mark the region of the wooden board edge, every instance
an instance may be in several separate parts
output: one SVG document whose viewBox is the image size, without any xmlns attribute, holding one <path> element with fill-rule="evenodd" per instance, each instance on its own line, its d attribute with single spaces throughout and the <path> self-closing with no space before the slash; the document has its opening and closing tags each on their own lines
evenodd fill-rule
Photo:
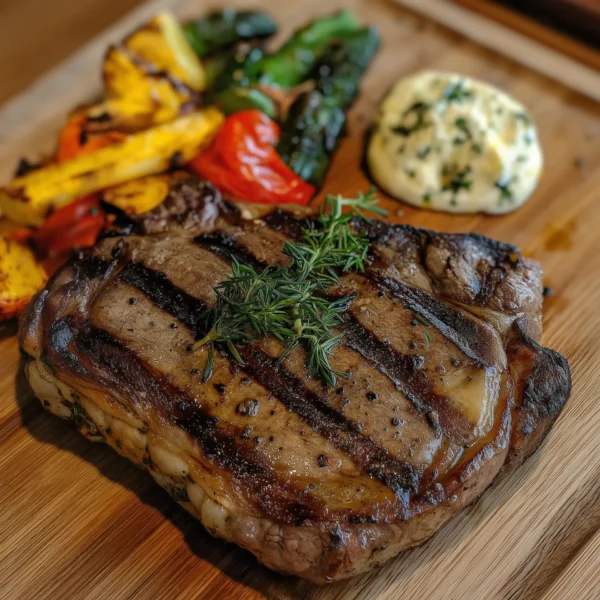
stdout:
<svg viewBox="0 0 600 600">
<path fill-rule="evenodd" d="M 404 8 L 433 20 L 455 31 L 481 45 L 505 56 L 600 103 L 600 72 L 535 40 L 457 4 L 443 0 L 393 0 Z"/>
<path fill-rule="evenodd" d="M 40 119 L 48 112 L 42 104 L 40 111 L 40 98 L 45 98 L 48 104 L 52 105 L 52 94 L 48 93 L 63 81 L 66 86 L 70 81 L 83 79 L 90 82 L 90 87 L 78 85 L 75 89 L 71 108 L 90 99 L 89 95 L 99 90 L 100 82 L 98 70 L 89 73 L 89 64 L 98 63 L 110 44 L 119 40 L 136 27 L 162 10 L 173 10 L 180 0 L 148 0 L 126 14 L 113 24 L 103 30 L 65 59 L 52 68 L 19 93 L 11 97 L 0 105 L 0 141 L 4 142 L 14 131 L 25 132 L 35 128 Z M 27 123 L 22 123 L 16 117 L 26 111 L 32 116 Z"/>
<path fill-rule="evenodd" d="M 529 37 L 599 71 L 600 71 L 600 51 L 599 51 L 572 37 L 543 24 L 528 16 L 513 9 L 489 0 L 450 0 L 455 3 L 463 6 Z"/>
</svg>

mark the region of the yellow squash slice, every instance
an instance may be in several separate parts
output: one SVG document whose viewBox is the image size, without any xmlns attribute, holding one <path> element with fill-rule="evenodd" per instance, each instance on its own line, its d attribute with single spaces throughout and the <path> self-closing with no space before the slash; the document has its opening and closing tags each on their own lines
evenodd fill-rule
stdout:
<svg viewBox="0 0 600 600">
<path fill-rule="evenodd" d="M 127 182 L 104 191 L 101 198 L 106 202 L 118 208 L 129 215 L 139 215 L 150 211 L 164 201 L 169 192 L 172 177 L 169 173 L 168 174 L 152 175 Z"/>
<path fill-rule="evenodd" d="M 161 13 L 119 44 L 112 46 L 107 53 L 103 66 L 103 75 L 107 99 L 103 103 L 87 108 L 86 113 L 91 120 L 89 127 L 90 131 L 111 129 L 134 131 L 173 120 L 179 115 L 197 107 L 197 94 L 205 88 L 205 74 L 202 66 L 174 16 L 169 13 Z"/>
<path fill-rule="evenodd" d="M 224 118 L 221 112 L 213 107 L 178 118 L 172 122 L 138 133 L 127 136 L 123 141 L 59 164 L 52 164 L 13 180 L 9 187 L 0 189 L 0 208 L 5 216 L 16 222 L 27 225 L 40 225 L 49 213 L 79 198 L 110 187 L 145 176 L 164 172 L 174 164 L 184 164 L 198 154 L 211 140 L 222 123 Z"/>
<path fill-rule="evenodd" d="M 20 314 L 28 304 L 32 296 L 45 285 L 47 278 L 45 271 L 36 261 L 32 252 L 25 246 L 5 236 L 0 236 L 0 322 L 5 321 Z"/>
</svg>

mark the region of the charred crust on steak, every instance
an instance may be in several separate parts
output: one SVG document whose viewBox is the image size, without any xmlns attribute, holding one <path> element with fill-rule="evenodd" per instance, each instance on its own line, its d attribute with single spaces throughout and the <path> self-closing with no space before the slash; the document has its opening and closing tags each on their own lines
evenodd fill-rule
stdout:
<svg viewBox="0 0 600 600">
<path fill-rule="evenodd" d="M 26 357 L 26 372 L 43 405 L 56 414 L 80 421 L 82 433 L 95 440 L 105 439 L 121 453 L 145 467 L 189 510 L 206 521 L 203 508 L 189 486 L 195 486 L 229 516 L 219 524 L 205 522 L 212 532 L 248 548 L 270 567 L 322 583 L 351 576 L 431 537 L 456 511 L 474 501 L 500 474 L 512 471 L 537 448 L 570 394 L 570 372 L 565 358 L 539 345 L 542 291 L 540 265 L 521 257 L 517 248 L 473 234 L 451 235 L 373 221 L 365 227 L 373 245 L 366 273 L 346 275 L 330 294 L 355 293 L 355 300 L 342 325 L 344 337 L 331 359 L 355 374 L 338 388 L 329 390 L 307 376 L 300 347 L 280 363 L 277 349 L 265 341 L 239 346 L 245 366 L 233 366 L 224 353 L 215 352 L 215 375 L 219 388 L 201 381 L 202 355 L 185 351 L 204 332 L 201 314 L 214 298 L 213 286 L 226 275 L 233 259 L 260 267 L 278 263 L 286 237 L 298 237 L 307 220 L 303 210 L 233 208 L 212 191 L 187 176 L 172 187 L 169 202 L 148 218 L 140 217 L 128 233 L 102 239 L 93 250 L 81 252 L 51 278 L 45 290 L 35 296 L 20 324 L 20 346 Z M 165 435 L 187 466 L 171 476 L 152 458 L 153 444 Z M 494 391 L 486 428 L 476 424 L 460 398 L 478 399 L 484 384 Z M 148 438 L 136 455 L 133 438 L 97 423 L 101 412 L 135 422 L 135 434 Z M 54 381 L 59 401 L 70 398 L 71 408 L 59 406 L 43 394 Z M 403 317 L 393 326 L 387 321 L 392 313 Z M 73 405 L 83 406 L 81 416 L 73 416 Z M 73 390 L 61 398 L 61 385 Z M 430 333 L 430 346 L 425 344 L 423 331 Z"/>
</svg>

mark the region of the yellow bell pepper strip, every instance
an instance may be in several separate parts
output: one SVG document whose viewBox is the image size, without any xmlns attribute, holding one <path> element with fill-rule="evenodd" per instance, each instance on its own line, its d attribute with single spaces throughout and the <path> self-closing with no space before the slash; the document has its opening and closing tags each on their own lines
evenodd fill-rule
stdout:
<svg viewBox="0 0 600 600">
<path fill-rule="evenodd" d="M 174 164 L 180 165 L 188 162 L 209 144 L 223 122 L 223 114 L 213 107 L 178 118 L 174 121 L 142 132 L 129 135 L 119 142 L 61 163 L 48 165 L 13 180 L 8 187 L 0 188 L 0 208 L 6 217 L 21 224 L 39 226 L 49 213 L 89 194 L 144 176 L 161 173 Z"/>
</svg>

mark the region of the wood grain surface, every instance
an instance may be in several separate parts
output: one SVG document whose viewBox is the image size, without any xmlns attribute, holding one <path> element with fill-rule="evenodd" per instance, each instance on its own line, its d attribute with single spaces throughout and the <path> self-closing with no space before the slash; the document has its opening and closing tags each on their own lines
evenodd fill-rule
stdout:
<svg viewBox="0 0 600 600">
<path fill-rule="evenodd" d="M 503 217 L 455 216 L 419 211 L 386 199 L 392 220 L 447 231 L 475 231 L 520 245 L 526 254 L 543 262 L 547 284 L 555 290 L 544 305 L 545 343 L 569 358 L 574 380 L 573 395 L 544 445 L 523 467 L 460 514 L 424 546 L 399 556 L 377 571 L 323 588 L 266 570 L 245 551 L 211 537 L 142 472 L 104 446 L 89 443 L 68 424 L 45 413 L 30 392 L 19 369 L 19 354 L 12 327 L 5 328 L 0 344 L 0 599 L 163 599 L 184 598 L 367 599 L 487 600 L 494 599 L 592 600 L 600 597 L 600 200 L 600 107 L 570 90 L 384 0 L 282 2 L 269 0 L 260 3 L 281 21 L 283 35 L 306 20 L 342 5 L 355 7 L 362 18 L 381 27 L 384 45 L 363 83 L 361 97 L 351 111 L 350 136 L 342 143 L 326 185 L 326 190 L 351 194 L 370 185 L 360 166 L 364 133 L 385 90 L 399 77 L 424 67 L 454 70 L 488 80 L 515 95 L 530 108 L 537 123 L 545 153 L 545 173 L 533 198 L 517 212 Z M 98 65 L 104 46 L 161 6 L 173 5 L 180 14 L 200 13 L 212 5 L 194 0 L 160 0 L 146 4 L 51 75 L 0 111 L 0 169 L 5 179 L 19 154 L 35 155 L 52 144 L 56 129 L 73 103 L 92 97 L 98 90 Z"/>
<path fill-rule="evenodd" d="M 521 0 L 510 2 L 506 2 L 495 0 L 452 0 L 509 27 L 562 52 L 596 69 L 600 69 L 600 3 L 596 0 L 591 0 L 588 7 L 578 2 L 555 0 L 548 2 L 542 2 L 535 0 L 528 2 Z M 582 39 L 576 37 L 574 32 L 570 37 L 565 30 L 552 27 L 542 20 L 547 10 L 557 23 L 568 21 L 565 17 L 570 16 L 572 20 L 576 21 L 582 30 Z M 584 40 L 588 37 L 583 33 L 588 32 L 589 38 L 593 37 L 592 31 L 596 32 L 596 45 L 587 45 Z M 528 12 L 528 16 L 515 11 L 520 9 Z"/>
<path fill-rule="evenodd" d="M 55 64 L 64 59 L 92 36 L 97 35 L 113 22 L 122 17 L 142 0 L 53 0 L 49 3 L 45 0 L 0 0 L 0 54 L 3 58 L 0 62 L 0 103 L 20 91 Z"/>
</svg>

